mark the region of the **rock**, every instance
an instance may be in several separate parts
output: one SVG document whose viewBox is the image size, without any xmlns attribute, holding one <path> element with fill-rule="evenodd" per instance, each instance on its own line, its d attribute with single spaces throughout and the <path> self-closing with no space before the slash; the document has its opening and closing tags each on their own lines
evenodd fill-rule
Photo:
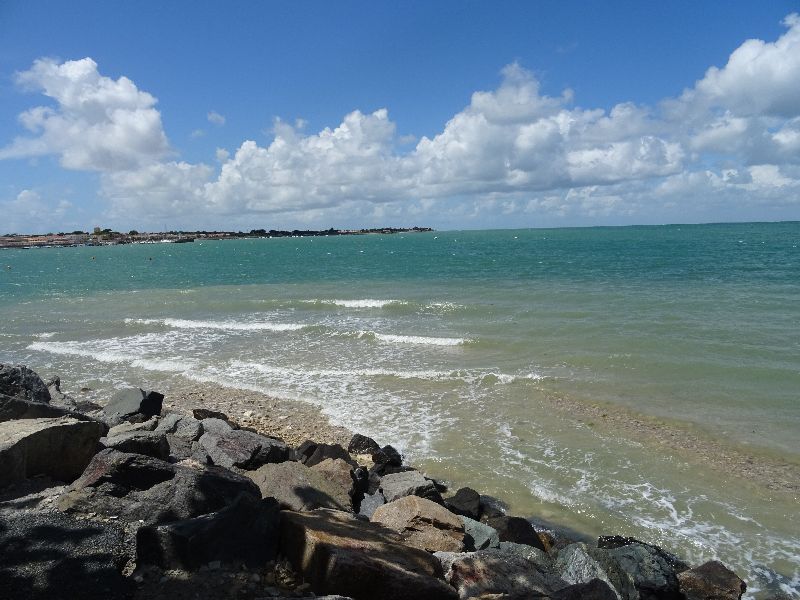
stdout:
<svg viewBox="0 0 800 600">
<path fill-rule="evenodd" d="M 103 413 L 110 422 L 116 424 L 124 420 L 131 420 L 135 415 L 148 419 L 153 416 L 160 414 L 164 395 L 154 391 L 147 391 L 137 388 L 133 388 L 119 391 L 103 409 Z"/>
<path fill-rule="evenodd" d="M 404 545 L 396 534 L 376 524 L 359 520 L 344 512 L 321 509 L 309 513 L 283 512 L 281 524 L 282 550 L 296 571 L 300 572 L 316 594 L 340 594 L 359 600 L 375 599 L 388 600 L 455 600 L 457 593 L 440 579 L 441 569 L 438 560 L 426 552 Z"/>
<path fill-rule="evenodd" d="M 546 550 L 541 540 L 530 522 L 521 517 L 509 516 L 489 518 L 486 523 L 497 530 L 500 540 L 505 541 L 529 545 L 546 552 Z"/>
<path fill-rule="evenodd" d="M 0 394 L 40 403 L 48 404 L 51 400 L 50 392 L 47 387 L 38 374 L 22 365 L 13 366 L 0 363 Z"/>
<path fill-rule="evenodd" d="M 123 422 L 110 428 L 107 435 L 110 437 L 126 433 L 144 431 L 149 432 L 154 431 L 159 424 L 158 417 L 153 417 L 145 421 L 132 423 L 130 422 Z"/>
<path fill-rule="evenodd" d="M 317 470 L 313 470 L 298 462 L 288 461 L 276 464 L 265 464 L 255 471 L 245 473 L 258 487 L 264 498 L 273 497 L 285 508 L 296 511 L 309 511 L 318 508 L 329 508 L 348 511 L 352 509 L 349 493 L 349 489 L 334 483 Z"/>
<path fill-rule="evenodd" d="M 170 456 L 170 447 L 166 439 L 165 435 L 154 431 L 148 431 L 133 431 L 122 433 L 112 436 L 101 438 L 100 443 L 104 448 L 111 448 L 123 452 L 142 454 L 165 460 Z"/>
<path fill-rule="evenodd" d="M 609 550 L 587 546 L 584 547 L 588 553 L 600 566 L 605 572 L 609 580 L 614 588 L 618 593 L 622 600 L 639 600 L 639 593 L 635 586 L 632 576 L 625 570 L 617 559 L 611 555 Z"/>
<path fill-rule="evenodd" d="M 205 431 L 199 440 L 199 444 L 210 458 L 213 464 L 227 468 L 236 468 L 248 470 L 256 469 L 267 463 L 278 463 L 290 459 L 290 449 L 283 442 L 248 431 L 242 430 L 233 430 L 223 433 L 214 433 L 207 430 L 205 424 L 207 420 L 202 423 Z"/>
<path fill-rule="evenodd" d="M 499 537 L 497 531 L 488 525 L 462 515 L 457 515 L 464 527 L 465 535 L 464 543 L 466 551 L 473 551 L 499 547 L 500 543 Z"/>
<path fill-rule="evenodd" d="M 722 563 L 718 561 L 709 561 L 702 565 L 682 572 L 677 575 L 680 590 L 685 596 L 687 600 L 739 600 L 745 591 L 747 587 L 744 581 Z"/>
<path fill-rule="evenodd" d="M 235 429 L 228 421 L 216 418 L 207 418 L 200 421 L 203 433 L 213 433 L 219 435 L 223 435 Z"/>
<path fill-rule="evenodd" d="M 490 496 L 485 495 L 481 495 L 480 500 L 480 520 L 485 522 L 493 518 L 502 517 L 506 515 L 503 503 L 499 500 Z"/>
<path fill-rule="evenodd" d="M 355 506 L 353 500 L 355 493 L 354 485 L 355 481 L 352 468 L 350 464 L 341 459 L 326 459 L 310 467 L 314 471 L 319 473 L 329 481 L 339 488 L 347 491 L 351 507 Z"/>
<path fill-rule="evenodd" d="M 92 418 L 79 412 L 74 411 L 66 408 L 4 395 L 0 394 L 0 422 L 21 419 L 69 417 L 78 420 L 99 422 Z M 104 424 L 104 433 L 108 428 Z"/>
<path fill-rule="evenodd" d="M 102 424 L 92 421 L 81 421 L 68 417 L 31 419 L 0 422 L 0 489 L 12 483 L 38 475 L 47 475 L 58 481 L 71 482 L 77 478 L 89 463 L 97 448 L 97 444 L 104 430 Z"/>
<path fill-rule="evenodd" d="M 202 422 L 192 417 L 182 415 L 178 415 L 178 418 L 173 427 L 172 422 L 174 418 L 168 415 L 170 418 L 164 425 L 164 429 L 170 429 L 164 433 L 176 435 L 174 436 L 191 441 L 198 441 L 204 432 L 204 428 Z M 162 423 L 166 420 L 162 418 Z"/>
<path fill-rule="evenodd" d="M 307 466 L 311 467 L 328 459 L 340 459 L 348 463 L 353 467 L 357 466 L 347 451 L 341 446 L 337 444 L 325 444 L 321 443 L 316 445 L 308 456 L 302 455 L 301 462 Z"/>
<path fill-rule="evenodd" d="M 535 564 L 538 569 L 543 572 L 554 572 L 554 562 L 550 555 L 539 549 L 529 545 L 503 541 L 498 544 L 497 549 L 502 552 L 519 556 Z"/>
<path fill-rule="evenodd" d="M 633 544 L 637 544 L 649 548 L 651 552 L 659 556 L 671 567 L 677 572 L 681 572 L 690 568 L 690 565 L 674 554 L 664 550 L 658 546 L 646 543 L 633 537 L 616 536 L 600 536 L 598 539 L 597 547 L 603 549 L 614 549 Z"/>
<path fill-rule="evenodd" d="M 621 600 L 606 572 L 596 560 L 590 556 L 584 543 L 574 543 L 560 550 L 555 565 L 556 572 L 567 582 L 571 584 L 587 584 L 591 581 L 597 579 L 606 583 L 614 589 L 614 600 Z"/>
<path fill-rule="evenodd" d="M 0 599 L 53 600 L 78 598 L 82 600 L 108 600 L 112 598 L 127 598 L 131 590 L 130 583 L 121 572 L 129 559 L 131 550 L 126 543 L 124 528 L 120 524 L 77 519 L 59 512 L 19 510 L 2 510 L 0 516 Z"/>
<path fill-rule="evenodd" d="M 621 568 L 630 575 L 642 600 L 677 600 L 681 598 L 675 569 L 663 555 L 660 549 L 652 545 L 635 542 L 627 545 L 622 545 L 616 548 L 608 549 L 608 554 L 617 560 Z"/>
<path fill-rule="evenodd" d="M 228 416 L 224 413 L 218 411 L 214 411 L 209 409 L 197 408 L 199 409 L 193 409 L 193 416 L 195 420 L 201 421 L 205 419 L 211 418 L 218 419 L 224 421 L 229 422 Z"/>
<path fill-rule="evenodd" d="M 464 547 L 464 526 L 459 518 L 440 505 L 426 499 L 415 496 L 407 496 L 376 508 L 371 521 L 382 525 L 398 533 L 405 543 L 413 547 L 430 552 L 461 552 Z"/>
<path fill-rule="evenodd" d="M 616 592 L 607 582 L 600 579 L 593 579 L 587 582 L 574 584 L 557 591 L 551 596 L 552 600 L 617 600 L 618 597 Z"/>
<path fill-rule="evenodd" d="M 347 451 L 352 454 L 371 454 L 380 450 L 380 446 L 371 438 L 355 433 L 351 439 L 348 445 Z"/>
<path fill-rule="evenodd" d="M 388 503 L 403 497 L 412 495 L 422 497 L 433 501 L 440 504 L 442 501 L 441 496 L 433 483 L 417 471 L 406 471 L 408 472 L 396 473 L 383 476 L 380 482 L 382 492 Z"/>
<path fill-rule="evenodd" d="M 166 434 L 165 438 L 167 442 L 169 451 L 168 460 L 172 462 L 178 462 L 192 457 L 194 453 L 197 443 L 173 434 Z M 208 464 L 207 454 L 203 453 L 203 460 L 197 461 L 201 464 Z"/>
<path fill-rule="evenodd" d="M 442 560 L 445 571 L 445 578 L 458 592 L 460 598 L 507 598 L 520 599 L 547 598 L 566 587 L 566 583 L 554 575 L 538 570 L 535 564 L 520 556 L 493 550 L 483 550 L 478 552 L 445 556 L 436 555 Z"/>
<path fill-rule="evenodd" d="M 137 564 L 153 564 L 165 569 L 178 569 L 195 570 L 204 565 L 212 562 L 244 564 L 252 568 L 262 567 L 265 563 L 276 558 L 280 519 L 278 502 L 272 498 L 259 500 L 243 493 L 231 505 L 217 512 L 190 519 L 157 526 L 140 527 L 136 536 Z"/>
<path fill-rule="evenodd" d="M 480 517 L 480 495 L 473 489 L 466 487 L 458 489 L 455 495 L 449 498 L 445 499 L 445 506 L 452 512 L 456 514 L 465 516 L 477 521 Z"/>
<path fill-rule="evenodd" d="M 358 514 L 367 518 L 371 519 L 376 509 L 386 503 L 386 500 L 380 492 L 376 492 L 373 494 L 368 494 L 363 497 L 360 504 Z"/>
<path fill-rule="evenodd" d="M 385 460 L 379 461 L 390 466 L 402 466 L 402 456 L 392 445 L 387 445 L 381 448 L 381 452 Z"/>
<path fill-rule="evenodd" d="M 82 474 L 59 499 L 58 506 L 63 512 L 94 513 L 133 522 L 141 520 L 148 524 L 157 524 L 190 518 L 217 511 L 231 504 L 243 492 L 257 499 L 261 496 L 255 484 L 247 478 L 219 467 L 196 468 L 188 465 L 172 464 L 149 456 L 123 453 L 109 448 L 95 455 Z"/>
</svg>

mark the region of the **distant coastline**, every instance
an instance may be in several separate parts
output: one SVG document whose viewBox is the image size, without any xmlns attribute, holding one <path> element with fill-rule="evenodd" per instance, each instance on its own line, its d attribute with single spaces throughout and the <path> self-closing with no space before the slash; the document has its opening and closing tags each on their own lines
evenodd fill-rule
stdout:
<svg viewBox="0 0 800 600">
<path fill-rule="evenodd" d="M 206 240 L 225 240 L 257 238 L 309 237 L 426 232 L 434 231 L 431 227 L 401 228 L 387 227 L 363 229 L 291 230 L 277 230 L 253 229 L 248 232 L 238 231 L 189 231 L 141 232 L 133 230 L 126 233 L 105 229 L 95 228 L 93 232 L 74 231 L 70 233 L 26 234 L 9 234 L 0 236 L 0 248 L 28 248 L 90 246 L 156 243 L 183 243 L 192 242 L 197 239 Z"/>
</svg>

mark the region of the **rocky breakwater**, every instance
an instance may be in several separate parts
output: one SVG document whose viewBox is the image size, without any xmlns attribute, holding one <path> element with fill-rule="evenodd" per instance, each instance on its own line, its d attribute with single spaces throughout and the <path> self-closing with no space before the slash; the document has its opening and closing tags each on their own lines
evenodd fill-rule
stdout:
<svg viewBox="0 0 800 600">
<path fill-rule="evenodd" d="M 714 561 L 693 568 L 672 554 L 639 540 L 609 535 L 590 545 L 536 530 L 527 519 L 503 514 L 489 499 L 466 487 L 449 494 L 446 486 L 405 464 L 397 450 L 356 434 L 347 447 L 308 440 L 296 448 L 238 424 L 226 415 L 199 407 L 190 415 L 162 411 L 162 394 L 137 389 L 122 391 L 103 406 L 82 406 L 61 394 L 57 406 L 42 379 L 25 367 L 0 365 L 0 598 L 282 598 L 313 597 L 398 600 L 481 599 L 723 600 L 741 598 L 746 584 L 722 564 Z"/>
</svg>

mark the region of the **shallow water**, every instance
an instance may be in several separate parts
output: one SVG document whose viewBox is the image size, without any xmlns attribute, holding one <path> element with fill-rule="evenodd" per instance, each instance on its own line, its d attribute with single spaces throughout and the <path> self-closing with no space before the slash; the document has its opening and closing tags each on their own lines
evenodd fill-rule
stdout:
<svg viewBox="0 0 800 600">
<path fill-rule="evenodd" d="M 755 591 L 778 586 L 800 598 L 800 529 L 797 494 L 743 478 L 614 426 L 620 415 L 640 413 L 668 421 L 673 428 L 766 461 L 800 463 L 800 223 L 466 232 L 324 238 L 273 239 L 92 248 L 9 250 L 0 253 L 5 270 L 0 275 L 0 361 L 28 363 L 45 375 L 59 373 L 67 388 L 89 385 L 98 391 L 133 384 L 167 388 L 180 380 L 209 381 L 319 403 L 334 421 L 397 446 L 431 473 L 506 499 L 515 512 L 573 527 L 588 534 L 617 533 L 641 537 L 699 561 L 716 556 L 736 569 Z M 598 402 L 618 418 L 611 425 L 581 414 L 573 407 Z"/>
</svg>

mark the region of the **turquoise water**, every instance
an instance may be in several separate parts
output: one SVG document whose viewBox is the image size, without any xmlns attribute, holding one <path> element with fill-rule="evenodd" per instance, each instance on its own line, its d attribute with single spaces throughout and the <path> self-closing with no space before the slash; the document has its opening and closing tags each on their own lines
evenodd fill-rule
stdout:
<svg viewBox="0 0 800 600">
<path fill-rule="evenodd" d="M 514 510 L 590 533 L 626 533 L 659 543 L 697 561 L 718 556 L 746 577 L 755 592 L 778 586 L 800 598 L 800 528 L 797 496 L 708 468 L 704 462 L 593 423 L 559 406 L 599 402 L 610 409 L 664 419 L 704 441 L 719 442 L 776 464 L 800 461 L 800 223 L 498 231 L 470 231 L 322 238 L 294 238 L 83 248 L 0 251 L 0 361 L 28 363 L 45 375 L 59 373 L 66 384 L 102 390 L 133 384 L 173 387 L 205 381 L 318 403 L 333 420 L 397 446 L 431 473 L 507 499 Z"/>
</svg>

